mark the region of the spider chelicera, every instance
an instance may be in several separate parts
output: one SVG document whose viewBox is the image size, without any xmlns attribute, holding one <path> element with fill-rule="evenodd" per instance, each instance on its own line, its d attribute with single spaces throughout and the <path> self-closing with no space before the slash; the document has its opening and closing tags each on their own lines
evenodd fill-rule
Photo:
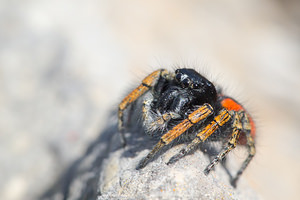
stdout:
<svg viewBox="0 0 300 200">
<path fill-rule="evenodd" d="M 231 181 L 231 185 L 236 186 L 237 181 L 255 154 L 255 147 L 254 143 L 255 131 L 255 126 L 253 121 L 242 105 L 232 98 L 227 96 L 223 95 L 221 91 L 217 91 L 214 85 L 208 80 L 193 69 L 182 68 L 171 72 L 164 69 L 157 70 L 144 78 L 141 84 L 123 99 L 119 106 L 119 110 L 118 114 L 119 120 L 118 124 L 122 139 L 125 145 L 124 126 L 124 112 L 126 108 L 140 98 L 143 98 L 142 109 L 143 124 L 148 134 L 154 137 L 160 137 L 159 141 L 150 153 L 143 159 L 140 162 L 137 169 L 144 168 L 147 164 L 162 148 L 178 138 L 187 138 L 191 142 L 177 154 L 172 157 L 167 164 L 173 163 L 194 150 L 202 142 L 206 140 L 218 140 L 225 139 L 224 147 L 205 169 L 204 172 L 207 175 L 215 165 L 219 163 L 229 152 L 235 148 L 238 143 L 248 147 L 248 156 L 235 176 Z"/>
</svg>

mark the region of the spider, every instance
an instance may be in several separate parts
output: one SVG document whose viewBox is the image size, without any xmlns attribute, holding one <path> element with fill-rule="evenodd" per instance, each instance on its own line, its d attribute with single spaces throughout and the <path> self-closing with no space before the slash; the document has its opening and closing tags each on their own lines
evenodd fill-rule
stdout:
<svg viewBox="0 0 300 200">
<path fill-rule="evenodd" d="M 248 155 L 237 173 L 235 177 L 231 178 L 231 183 L 235 188 L 237 181 L 252 159 L 255 154 L 255 146 L 254 142 L 255 132 L 255 125 L 252 119 L 242 105 L 232 98 L 224 95 L 220 90 L 216 90 L 215 86 L 207 79 L 193 69 L 185 68 L 175 69 L 175 72 L 170 72 L 165 69 L 160 69 L 153 72 L 145 78 L 139 86 L 126 96 L 119 105 L 118 119 L 118 127 L 125 146 L 124 123 L 124 112 L 128 106 L 142 98 L 142 114 L 143 124 L 148 134 L 153 137 L 158 137 L 159 141 L 145 158 L 141 160 L 136 169 L 144 168 L 151 159 L 165 146 L 179 138 L 184 138 L 190 142 L 188 145 L 171 158 L 167 164 L 171 164 L 188 154 L 194 151 L 199 144 L 207 140 L 225 140 L 223 148 L 204 170 L 205 175 L 208 175 L 212 168 L 226 157 L 227 154 L 239 144 L 248 146 Z"/>
</svg>

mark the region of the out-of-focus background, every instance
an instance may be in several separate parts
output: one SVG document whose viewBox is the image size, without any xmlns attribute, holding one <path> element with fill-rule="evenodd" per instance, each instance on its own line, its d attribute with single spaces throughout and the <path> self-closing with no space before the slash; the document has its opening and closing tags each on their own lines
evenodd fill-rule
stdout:
<svg viewBox="0 0 300 200">
<path fill-rule="evenodd" d="M 74 160 L 83 154 L 86 148 L 98 135 L 108 122 L 107 117 L 112 110 L 116 110 L 118 102 L 125 96 L 129 89 L 138 84 L 140 80 L 154 69 L 165 67 L 170 69 L 174 66 L 192 66 L 209 74 L 209 78 L 225 87 L 225 91 L 244 103 L 257 122 L 257 154 L 244 175 L 254 189 L 265 199 L 297 199 L 300 195 L 300 29 L 300 2 L 296 0 L 262 0 L 258 1 L 246 0 L 212 1 L 207 0 L 191 1 L 178 0 L 152 1 L 130 0 L 126 1 L 72 0 L 0 0 L 0 199 L 35 199 L 45 191 Z"/>
</svg>

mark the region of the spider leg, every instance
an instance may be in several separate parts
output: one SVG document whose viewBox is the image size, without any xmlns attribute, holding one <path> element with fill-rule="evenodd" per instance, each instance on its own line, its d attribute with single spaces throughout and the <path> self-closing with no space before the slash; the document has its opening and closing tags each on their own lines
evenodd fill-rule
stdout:
<svg viewBox="0 0 300 200">
<path fill-rule="evenodd" d="M 161 76 L 162 77 L 168 80 L 171 76 L 170 74 L 167 70 L 161 69 L 155 71 L 149 75 L 145 78 L 143 80 L 141 84 L 129 94 L 125 97 L 119 105 L 118 118 L 118 127 L 119 131 L 121 134 L 121 139 L 124 147 L 126 144 L 126 140 L 124 134 L 124 124 L 123 113 L 126 108 L 146 92 L 154 87 L 157 83 Z"/>
<path fill-rule="evenodd" d="M 207 176 L 208 175 L 212 168 L 217 164 L 232 150 L 236 147 L 238 139 L 239 139 L 240 133 L 242 129 L 242 126 L 239 115 L 237 114 L 233 111 L 230 112 L 233 113 L 234 119 L 232 127 L 233 127 L 233 131 L 230 139 L 227 144 L 223 149 L 211 162 L 205 169 L 204 172 Z"/>
<path fill-rule="evenodd" d="M 157 153 L 161 149 L 165 146 L 172 142 L 172 141 L 178 137 L 195 124 L 206 118 L 212 114 L 213 112 L 213 108 L 207 103 L 200 107 L 188 116 L 188 118 L 184 120 L 180 123 L 172 128 L 172 129 L 162 136 L 160 140 L 153 149 L 145 158 L 141 160 L 137 168 L 137 169 L 144 168 L 150 159 L 152 159 Z"/>
<path fill-rule="evenodd" d="M 210 124 L 209 124 L 200 131 L 189 145 L 184 148 L 177 154 L 171 158 L 167 164 L 171 164 L 177 161 L 195 149 L 200 143 L 204 141 L 212 134 L 218 129 L 216 128 L 223 126 L 231 117 L 227 110 L 226 109 L 222 109 Z"/>
<path fill-rule="evenodd" d="M 243 131 L 246 135 L 248 151 L 248 156 L 237 173 L 235 177 L 231 180 L 231 184 L 235 187 L 236 187 L 236 183 L 239 178 L 250 162 L 254 156 L 256 152 L 255 147 L 254 140 L 252 136 L 252 133 L 254 136 L 254 133 L 255 129 L 253 125 L 250 117 L 243 111 L 241 113 L 241 121 L 243 129 L 242 129 Z M 254 132 L 251 132 L 252 131 Z"/>
</svg>

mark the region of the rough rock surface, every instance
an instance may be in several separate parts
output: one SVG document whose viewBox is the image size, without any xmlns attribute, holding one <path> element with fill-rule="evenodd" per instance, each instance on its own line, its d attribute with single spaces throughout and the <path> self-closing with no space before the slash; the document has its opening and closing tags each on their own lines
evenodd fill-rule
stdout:
<svg viewBox="0 0 300 200">
<path fill-rule="evenodd" d="M 99 186 L 99 194 L 98 199 L 124 198 L 125 199 L 258 199 L 258 197 L 247 185 L 244 180 L 240 181 L 237 189 L 234 189 L 229 183 L 229 175 L 220 164 L 215 171 L 211 172 L 208 176 L 204 175 L 203 171 L 209 162 L 209 158 L 201 151 L 197 151 L 191 155 L 189 155 L 170 166 L 165 164 L 175 154 L 181 149 L 184 144 L 175 146 L 158 155 L 154 161 L 149 163 L 144 169 L 138 170 L 135 169 L 138 163 L 149 151 L 154 144 L 148 140 L 140 141 L 133 149 L 138 150 L 137 153 L 130 148 L 136 145 L 131 144 L 127 147 L 110 153 L 108 158 L 103 162 L 103 166 L 100 177 Z"/>
<path fill-rule="evenodd" d="M 236 189 L 229 184 L 231 169 L 236 170 L 238 166 L 233 158 L 229 158 L 231 162 L 226 162 L 227 169 L 224 165 L 219 164 L 208 176 L 204 175 L 203 171 L 209 162 L 209 156 L 198 149 L 192 154 L 185 157 L 170 166 L 165 163 L 186 144 L 175 145 L 170 148 L 166 148 L 147 165 L 144 169 L 136 170 L 137 164 L 150 150 L 156 142 L 147 137 L 140 131 L 126 134 L 127 140 L 127 146 L 123 149 L 120 142 L 120 138 L 115 125 L 102 132 L 100 139 L 91 145 L 86 154 L 74 164 L 56 185 L 48 193 L 44 195 L 43 199 L 96 199 L 100 200 L 109 199 L 259 199 L 259 197 L 248 185 L 242 176 Z"/>
</svg>

